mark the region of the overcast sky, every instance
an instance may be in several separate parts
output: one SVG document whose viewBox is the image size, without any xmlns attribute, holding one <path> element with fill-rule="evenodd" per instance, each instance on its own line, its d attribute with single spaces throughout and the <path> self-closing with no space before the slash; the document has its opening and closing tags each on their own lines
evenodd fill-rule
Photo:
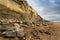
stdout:
<svg viewBox="0 0 60 40">
<path fill-rule="evenodd" d="M 53 21 L 56 22 L 60 22 L 60 0 L 27 0 L 30 5 L 36 10 L 41 17 L 47 20 Z"/>
</svg>

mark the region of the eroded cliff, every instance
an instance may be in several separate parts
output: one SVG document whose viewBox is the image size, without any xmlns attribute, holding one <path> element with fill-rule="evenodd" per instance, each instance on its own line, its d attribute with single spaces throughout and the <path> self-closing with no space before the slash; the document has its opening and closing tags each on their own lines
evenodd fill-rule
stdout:
<svg viewBox="0 0 60 40">
<path fill-rule="evenodd" d="M 26 0 L 0 0 L 0 40 L 60 40 L 60 24 L 59 23 L 55 23 L 44 20 L 43 21 L 43 17 L 42 19 L 35 10 L 30 6 L 28 4 Z"/>
</svg>

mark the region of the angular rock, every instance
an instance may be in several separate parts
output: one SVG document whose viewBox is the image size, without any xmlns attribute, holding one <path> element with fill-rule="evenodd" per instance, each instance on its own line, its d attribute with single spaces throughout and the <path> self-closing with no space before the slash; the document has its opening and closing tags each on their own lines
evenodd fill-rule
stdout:
<svg viewBox="0 0 60 40">
<path fill-rule="evenodd" d="M 17 37 L 23 37 L 24 35 L 24 30 L 25 29 L 21 28 L 17 31 Z"/>
<path fill-rule="evenodd" d="M 14 31 L 9 31 L 11 30 L 7 31 L 6 31 L 2 33 L 3 37 L 10 38 L 16 37 L 16 32 Z"/>
</svg>

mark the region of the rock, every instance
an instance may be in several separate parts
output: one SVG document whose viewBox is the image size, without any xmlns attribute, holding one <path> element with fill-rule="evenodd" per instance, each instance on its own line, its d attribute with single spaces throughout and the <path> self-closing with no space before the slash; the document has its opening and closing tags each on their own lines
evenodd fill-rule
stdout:
<svg viewBox="0 0 60 40">
<path fill-rule="evenodd" d="M 48 31 L 47 31 L 43 33 L 46 33 L 44 34 L 50 35 L 52 34 Z"/>
<path fill-rule="evenodd" d="M 30 33 L 35 37 L 38 35 L 38 32 L 35 30 Z"/>
<path fill-rule="evenodd" d="M 31 26 L 31 23 L 25 21 L 21 23 L 20 26 L 23 27 L 27 27 L 27 28 Z"/>
<path fill-rule="evenodd" d="M 22 24 L 28 25 L 28 22 L 23 22 Z"/>
<path fill-rule="evenodd" d="M 19 25 L 18 23 L 14 23 L 16 34 L 17 37 L 23 37 L 24 35 L 24 28 Z"/>
<path fill-rule="evenodd" d="M 21 28 L 17 31 L 17 37 L 23 37 L 24 35 L 24 30 L 25 29 Z"/>
<path fill-rule="evenodd" d="M 14 23 L 14 27 L 16 31 L 19 31 L 20 27 L 21 27 L 18 23 Z"/>
<path fill-rule="evenodd" d="M 9 24 L 8 20 L 7 22 L 6 19 L 2 19 L 1 21 L 0 19 L 0 24 Z"/>
<path fill-rule="evenodd" d="M 4 26 L 0 25 L 0 31 L 2 31 L 2 32 L 7 30 L 8 29 Z"/>
<path fill-rule="evenodd" d="M 36 23 L 36 26 L 40 26 L 39 22 L 37 25 Z"/>
<path fill-rule="evenodd" d="M 3 37 L 10 38 L 16 37 L 16 32 L 14 31 L 8 30 L 10 31 L 6 31 L 2 33 Z"/>
<path fill-rule="evenodd" d="M 2 24 L 1 20 L 0 22 L 0 26 Z"/>
</svg>

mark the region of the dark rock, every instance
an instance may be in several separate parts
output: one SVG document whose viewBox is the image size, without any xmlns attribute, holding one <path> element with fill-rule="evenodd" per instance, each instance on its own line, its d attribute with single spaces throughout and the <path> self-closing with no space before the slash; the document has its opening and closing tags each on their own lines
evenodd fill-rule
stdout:
<svg viewBox="0 0 60 40">
<path fill-rule="evenodd" d="M 40 30 L 39 31 L 40 33 L 44 33 Z"/>
<path fill-rule="evenodd" d="M 2 31 L 2 32 L 7 30 L 8 29 L 4 26 L 0 25 L 0 31 Z"/>
<path fill-rule="evenodd" d="M 38 35 L 38 32 L 35 30 L 30 33 L 35 37 Z"/>
<path fill-rule="evenodd" d="M 51 35 L 51 33 L 47 31 L 43 33 L 46 33 L 44 34 Z"/>
<path fill-rule="evenodd" d="M 1 20 L 0 22 L 0 26 L 2 24 Z"/>
<path fill-rule="evenodd" d="M 22 24 L 28 25 L 28 22 L 23 22 Z"/>
<path fill-rule="evenodd" d="M 35 25 L 35 22 L 33 22 L 31 23 Z"/>
</svg>

